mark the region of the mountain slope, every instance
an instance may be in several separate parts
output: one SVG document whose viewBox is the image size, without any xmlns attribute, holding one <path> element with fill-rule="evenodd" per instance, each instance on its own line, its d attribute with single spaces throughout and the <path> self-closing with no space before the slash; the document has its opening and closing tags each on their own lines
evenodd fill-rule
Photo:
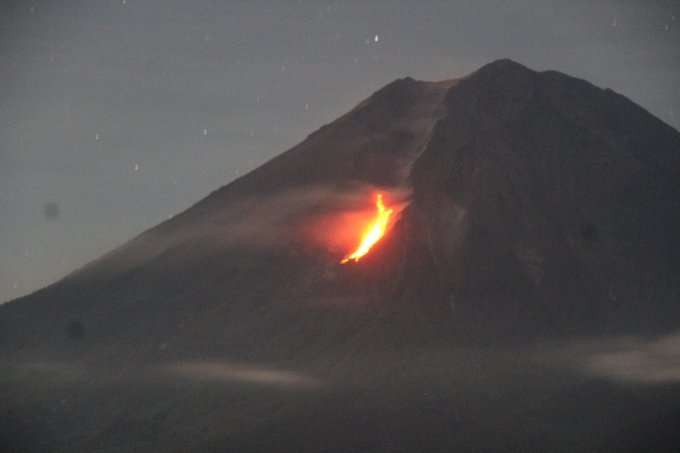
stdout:
<svg viewBox="0 0 680 453">
<path fill-rule="evenodd" d="M 433 83 L 402 79 L 389 84 L 341 118 L 311 135 L 302 143 L 250 173 L 217 191 L 178 216 L 152 229 L 54 285 L 2 308 L 4 345 L 10 340 L 32 353 L 44 347 L 52 353 L 73 354 L 72 342 L 66 334 L 68 325 L 75 322 L 85 327 L 88 339 L 76 353 L 94 343 L 92 355 L 102 356 L 102 345 L 124 358 L 130 351 L 122 352 L 120 342 L 133 346 L 138 353 L 143 344 L 152 352 L 170 337 L 180 337 L 205 352 L 206 343 L 221 343 L 240 344 L 238 338 L 247 318 L 259 325 L 263 319 L 257 310 L 273 311 L 271 326 L 261 329 L 269 335 L 283 324 L 284 311 L 297 308 L 271 302 L 284 299 L 310 298 L 300 280 L 316 281 L 337 265 L 339 250 L 328 251 L 325 244 L 309 243 L 304 223 L 312 216 L 340 209 L 358 188 L 368 186 L 403 186 L 408 175 L 408 167 L 425 145 L 434 124 L 441 114 L 441 100 L 453 82 Z"/>
</svg>

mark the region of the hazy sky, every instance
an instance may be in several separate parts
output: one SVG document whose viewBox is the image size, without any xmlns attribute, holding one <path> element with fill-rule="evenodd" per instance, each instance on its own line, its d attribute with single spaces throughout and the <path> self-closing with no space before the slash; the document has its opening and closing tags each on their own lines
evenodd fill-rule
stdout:
<svg viewBox="0 0 680 453">
<path fill-rule="evenodd" d="M 459 77 L 494 59 L 508 56 L 536 69 L 557 69 L 621 92 L 677 128 L 680 124 L 680 7 L 679 1 L 432 1 L 297 1 L 109 0 L 65 1 L 2 2 L 0 9 L 0 195 L 0 302 L 31 292 L 194 203 L 213 190 L 290 147 L 391 80 L 406 76 L 429 80 Z"/>
</svg>

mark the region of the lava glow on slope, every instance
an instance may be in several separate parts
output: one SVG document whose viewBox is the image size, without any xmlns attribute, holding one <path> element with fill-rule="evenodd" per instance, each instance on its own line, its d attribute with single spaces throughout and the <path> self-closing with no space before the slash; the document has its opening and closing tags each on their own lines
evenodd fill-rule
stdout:
<svg viewBox="0 0 680 453">
<path fill-rule="evenodd" d="M 390 218 L 393 213 L 393 209 L 384 206 L 382 194 L 376 194 L 376 214 L 364 229 L 358 246 L 354 251 L 346 256 L 340 263 L 344 264 L 350 261 L 357 262 L 370 251 L 370 249 L 384 236 Z"/>
</svg>

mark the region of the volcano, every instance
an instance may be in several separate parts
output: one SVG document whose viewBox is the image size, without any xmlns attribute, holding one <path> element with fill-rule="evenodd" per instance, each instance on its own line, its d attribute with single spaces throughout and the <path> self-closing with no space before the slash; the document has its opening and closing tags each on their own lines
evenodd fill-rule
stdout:
<svg viewBox="0 0 680 453">
<path fill-rule="evenodd" d="M 679 400 L 665 387 L 651 390 L 624 406 L 629 390 L 539 361 L 536 346 L 582 338 L 671 334 L 680 320 L 680 133 L 621 95 L 555 71 L 536 72 L 510 60 L 498 60 L 461 79 L 436 82 L 399 79 L 382 88 L 345 115 L 308 136 L 300 144 L 213 193 L 185 211 L 38 292 L 0 306 L 0 357 L 7 372 L 0 384 L 2 442 L 15 451 L 475 451 L 574 451 L 643 445 L 653 435 L 659 452 L 679 439 L 665 422 L 680 420 Z M 394 220 L 360 260 L 342 263 L 359 243 L 364 210 L 374 214 L 376 193 L 385 194 Z M 639 414 L 633 420 L 621 416 L 622 408 Z M 629 443 L 621 446 L 619 433 L 626 432 Z"/>
</svg>

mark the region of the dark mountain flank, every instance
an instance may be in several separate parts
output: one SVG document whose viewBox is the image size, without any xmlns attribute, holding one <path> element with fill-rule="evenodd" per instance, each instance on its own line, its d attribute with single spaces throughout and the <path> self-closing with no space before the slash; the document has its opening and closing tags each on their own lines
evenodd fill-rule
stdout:
<svg viewBox="0 0 680 453">
<path fill-rule="evenodd" d="M 680 134 L 622 96 L 556 72 L 537 73 L 505 59 L 485 66 L 450 90 L 444 102 L 447 113 L 436 125 L 426 149 L 414 164 L 411 176 L 415 197 L 406 216 L 418 229 L 407 234 L 427 238 L 424 247 L 431 256 L 431 274 L 437 274 L 441 285 L 468 321 L 470 316 L 482 324 L 502 320 L 508 329 L 524 328 L 523 321 L 534 321 L 531 329 L 652 329 L 677 325 L 680 267 Z"/>
<path fill-rule="evenodd" d="M 9 371 L 0 384 L 1 447 L 18 451 L 570 451 L 624 451 L 618 432 L 639 447 L 667 415 L 678 419 L 666 388 L 635 394 L 636 419 L 610 417 L 609 409 L 619 414 L 629 390 L 537 362 L 536 345 L 592 336 L 668 334 L 679 325 L 680 303 L 680 134 L 620 94 L 553 71 L 537 72 L 509 60 L 500 59 L 459 80 L 429 83 L 403 78 L 382 88 L 347 114 L 316 131 L 298 145 L 215 192 L 192 207 L 41 291 L 0 306 L 0 359 Z M 344 212 L 360 209 L 377 189 L 404 207 L 384 239 L 358 264 L 339 265 L 347 250 L 336 231 Z M 675 432 L 664 428 L 664 442 L 651 450 L 662 452 Z"/>
</svg>

